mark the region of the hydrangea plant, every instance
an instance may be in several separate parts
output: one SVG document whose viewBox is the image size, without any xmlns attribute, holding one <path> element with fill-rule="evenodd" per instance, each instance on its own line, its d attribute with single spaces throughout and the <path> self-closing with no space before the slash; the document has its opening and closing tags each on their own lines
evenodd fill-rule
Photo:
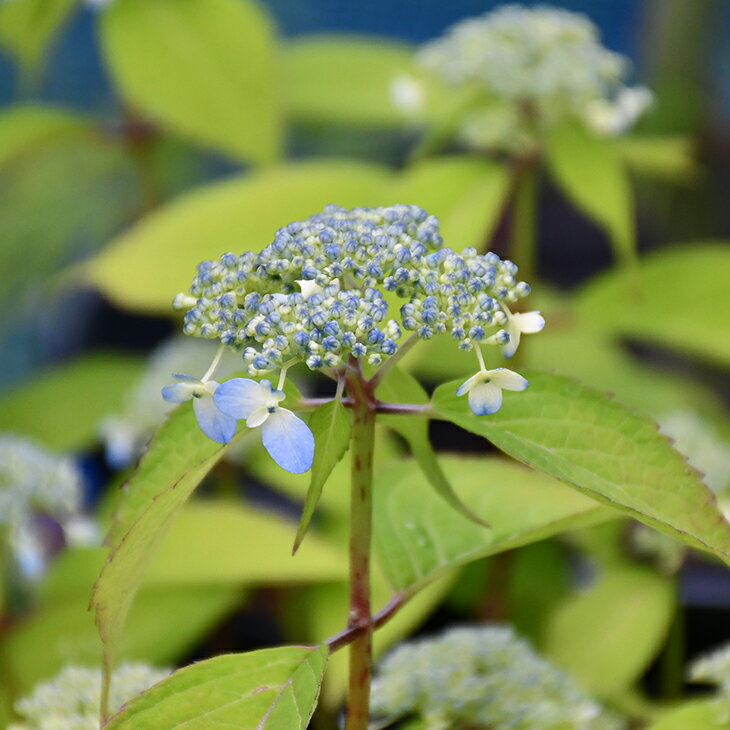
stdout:
<svg viewBox="0 0 730 730">
<path fill-rule="evenodd" d="M 488 438 L 505 451 L 558 477 L 689 543 L 722 552 L 730 530 L 697 537 L 696 510 L 705 513 L 706 525 L 716 524 L 718 513 L 699 483 L 650 423 L 564 377 L 535 374 L 540 392 L 503 398 L 503 391 L 525 391 L 527 378 L 502 366 L 487 367 L 487 359 L 513 357 L 523 335 L 538 333 L 545 325 L 541 313 L 519 311 L 530 290 L 512 262 L 467 248 L 461 254 L 443 245 L 437 219 L 415 205 L 395 205 L 372 209 L 330 207 L 306 220 L 283 226 L 259 253 L 228 254 L 200 264 L 190 290 L 175 297 L 185 334 L 219 342 L 219 351 L 203 375 L 181 374 L 161 391 L 166 402 L 182 404 L 154 440 L 130 487 L 156 495 L 147 509 L 133 491 L 112 533 L 112 553 L 96 585 L 94 603 L 105 650 L 102 716 L 108 716 L 108 688 L 124 618 L 158 534 L 228 446 L 249 431 L 260 431 L 264 446 L 279 466 L 293 473 L 312 471 L 295 548 L 302 542 L 329 474 L 348 449 L 351 457 L 349 622 L 343 630 L 316 647 L 288 647 L 215 658 L 177 671 L 155 690 L 133 702 L 109 723 L 110 730 L 128 730 L 144 717 L 211 718 L 252 727 L 305 727 L 314 710 L 327 657 L 345 645 L 350 647 L 346 729 L 363 730 L 369 726 L 373 635 L 423 583 L 469 555 L 490 554 L 486 513 L 462 502 L 428 443 L 425 418 L 441 418 Z M 375 615 L 372 609 L 370 566 L 373 531 L 373 471 L 376 422 L 385 419 L 405 437 L 427 481 L 438 491 L 437 508 L 418 496 L 424 514 L 384 515 L 375 525 L 389 579 L 402 589 Z M 476 373 L 438 387 L 431 399 L 402 366 L 411 349 L 437 336 L 453 343 L 454 351 L 474 352 Z M 573 697 L 574 727 L 601 727 L 593 705 L 565 680 L 556 678 L 555 697 Z M 301 375 L 313 371 L 333 380 L 331 396 L 321 398 L 302 397 L 287 376 L 297 366 Z M 673 480 L 686 510 L 651 503 L 655 477 L 664 485 Z M 242 375 L 218 381 L 213 378 L 226 348 L 240 352 Z M 510 635 L 508 655 L 551 677 L 558 677 Z M 525 694 L 524 708 L 547 699 Z M 217 691 L 209 695 L 191 689 L 212 684 Z M 232 693 L 241 699 L 232 705 L 218 701 Z M 450 507 L 462 512 L 452 530 Z M 647 460 L 658 465 L 656 475 L 646 473 Z M 398 480 L 385 491 L 399 491 Z"/>
</svg>

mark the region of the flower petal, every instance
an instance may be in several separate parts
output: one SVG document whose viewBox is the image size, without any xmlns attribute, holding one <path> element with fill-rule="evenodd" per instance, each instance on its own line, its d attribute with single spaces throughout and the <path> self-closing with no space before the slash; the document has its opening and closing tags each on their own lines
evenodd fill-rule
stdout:
<svg viewBox="0 0 730 730">
<path fill-rule="evenodd" d="M 271 414 L 268 408 L 263 406 L 253 411 L 248 417 L 246 421 L 247 428 L 255 428 L 263 424 Z"/>
<path fill-rule="evenodd" d="M 515 372 L 505 368 L 499 368 L 489 371 L 491 382 L 498 387 L 504 389 L 512 391 L 523 391 L 528 387 L 529 381 L 522 376 Z"/>
<path fill-rule="evenodd" d="M 190 383 L 195 383 L 200 385 L 201 381 L 193 376 L 183 373 L 173 373 L 173 377 L 178 380 L 183 381 Z"/>
<path fill-rule="evenodd" d="M 468 392 L 479 382 L 483 379 L 483 374 L 481 370 L 462 384 L 459 387 L 456 392 L 456 396 L 461 396 Z"/>
<path fill-rule="evenodd" d="M 162 390 L 162 397 L 165 401 L 173 403 L 181 403 L 192 398 L 197 385 L 199 388 L 199 380 L 194 383 L 188 382 L 182 383 L 178 383 L 166 386 Z"/>
<path fill-rule="evenodd" d="M 264 381 L 260 383 L 250 379 L 234 378 L 218 386 L 213 397 L 216 405 L 223 413 L 237 419 L 247 419 L 253 411 L 266 406 L 270 397 L 271 389 L 269 381 Z M 268 389 L 264 384 L 268 384 Z"/>
<path fill-rule="evenodd" d="M 532 312 L 512 314 L 512 319 L 516 320 L 516 324 L 521 332 L 527 334 L 533 334 L 541 331 L 545 325 L 545 321 L 539 311 L 532 311 Z"/>
<path fill-rule="evenodd" d="M 480 383 L 470 390 L 468 399 L 470 407 L 474 414 L 478 416 L 487 415 L 495 413 L 500 409 L 502 402 L 502 393 L 500 387 L 491 382 L 489 383 Z"/>
<path fill-rule="evenodd" d="M 196 417 L 199 425 L 204 434 L 214 441 L 220 443 L 229 443 L 235 434 L 237 423 L 235 418 L 220 411 L 214 401 L 213 397 L 207 396 L 195 398 L 193 405 Z"/>
<path fill-rule="evenodd" d="M 313 460 L 315 444 L 313 434 L 307 425 L 292 412 L 284 408 L 280 408 L 268 417 L 262 426 L 262 438 L 264 446 L 277 464 L 287 471 L 294 473 L 300 473 L 308 471 L 311 467 Z"/>
</svg>

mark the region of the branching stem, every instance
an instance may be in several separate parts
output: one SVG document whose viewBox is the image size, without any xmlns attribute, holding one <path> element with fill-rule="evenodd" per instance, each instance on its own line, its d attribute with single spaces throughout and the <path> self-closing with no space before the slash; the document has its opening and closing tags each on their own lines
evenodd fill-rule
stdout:
<svg viewBox="0 0 730 730">
<path fill-rule="evenodd" d="M 407 338 L 403 344 L 399 346 L 395 353 L 386 360 L 375 373 L 370 380 L 371 387 L 374 391 L 380 383 L 384 380 L 387 375 L 410 350 L 420 340 L 414 332 Z"/>
<path fill-rule="evenodd" d="M 353 428 L 351 450 L 350 583 L 350 607 L 348 627 L 358 631 L 350 647 L 350 667 L 346 722 L 346 730 L 367 730 L 372 669 L 372 641 L 373 625 L 371 613 L 370 578 L 370 564 L 372 521 L 372 490 L 373 456 L 376 405 L 371 384 L 365 380 L 358 366 L 348 374 L 347 384 L 353 412 Z"/>
</svg>

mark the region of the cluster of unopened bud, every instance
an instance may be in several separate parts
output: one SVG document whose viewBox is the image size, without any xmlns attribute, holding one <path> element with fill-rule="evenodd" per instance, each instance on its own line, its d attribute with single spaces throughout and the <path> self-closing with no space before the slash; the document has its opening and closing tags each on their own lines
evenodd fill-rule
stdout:
<svg viewBox="0 0 730 730">
<path fill-rule="evenodd" d="M 395 353 L 404 329 L 425 340 L 439 333 L 450 333 L 463 349 L 471 349 L 475 343 L 504 344 L 510 337 L 498 328 L 507 321 L 502 305 L 529 294 L 529 285 L 517 281 L 515 265 L 492 254 L 480 255 L 473 248 L 459 254 L 443 247 L 437 219 L 417 206 L 396 205 L 388 207 L 346 210 L 333 205 L 303 222 L 291 223 L 277 232 L 273 242 L 259 253 L 225 254 L 217 261 L 202 262 L 188 294 L 177 295 L 175 307 L 186 310 L 183 329 L 186 334 L 213 339 L 242 350 L 247 373 L 257 376 L 302 360 L 312 370 L 340 368 L 350 357 L 365 358 L 373 366 Z M 391 312 L 392 300 L 406 300 L 398 312 Z"/>
<path fill-rule="evenodd" d="M 65 668 L 53 679 L 38 686 L 31 695 L 18 701 L 15 707 L 17 713 L 23 722 L 11 724 L 8 730 L 97 730 L 99 726 L 99 707 L 101 692 L 101 669 L 70 666 Z M 110 707 L 115 709 L 169 675 L 169 670 L 156 669 L 144 664 L 123 664 L 114 671 L 110 695 Z"/>
<path fill-rule="evenodd" d="M 373 718 L 391 721 L 415 715 L 426 730 L 444 730 L 457 727 L 497 730 L 619 730 L 625 724 L 585 694 L 573 679 L 536 654 L 527 642 L 519 638 L 509 626 L 487 625 L 478 627 L 453 629 L 437 638 L 403 644 L 384 659 L 372 687 L 371 714 Z"/>
</svg>

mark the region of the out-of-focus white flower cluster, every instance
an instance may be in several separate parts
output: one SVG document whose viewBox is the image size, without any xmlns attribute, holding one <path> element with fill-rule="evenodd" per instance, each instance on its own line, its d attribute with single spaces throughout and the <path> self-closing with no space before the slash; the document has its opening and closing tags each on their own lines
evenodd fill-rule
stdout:
<svg viewBox="0 0 730 730">
<path fill-rule="evenodd" d="M 624 727 L 624 723 L 582 692 L 572 678 L 537 655 L 526 641 L 518 637 L 510 627 L 501 625 L 455 628 L 437 638 L 412 642 L 401 646 L 384 659 L 372 688 L 371 715 L 376 727 L 384 727 L 386 722 L 416 715 L 428 730 L 445 730 L 458 727 L 485 728 L 492 730 L 615 730 Z"/>
<path fill-rule="evenodd" d="M 81 515 L 83 495 L 83 480 L 73 460 L 68 457 L 52 453 L 30 440 L 11 434 L 0 434 L 0 527 L 4 532 L 23 575 L 29 578 L 37 578 L 43 571 L 49 553 L 44 540 L 42 523 L 36 518 L 48 516 L 62 528 L 67 542 L 82 543 L 93 541 L 96 531 L 91 522 Z"/>
<path fill-rule="evenodd" d="M 163 422 L 171 406 L 159 397 L 160 390 L 168 383 L 172 372 L 203 373 L 216 353 L 216 346 L 209 342 L 185 337 L 177 337 L 160 345 L 150 356 L 146 369 L 126 397 L 122 412 L 106 417 L 101 426 L 101 432 L 106 448 L 107 461 L 113 468 L 122 468 L 132 463 L 143 451 L 147 442 Z M 217 368 L 223 377 L 230 375 L 242 367 L 240 359 L 234 352 L 225 351 Z"/>
<path fill-rule="evenodd" d="M 101 687 L 101 671 L 97 669 L 70 666 L 65 668 L 50 681 L 37 686 L 31 695 L 18 701 L 14 709 L 24 722 L 9 725 L 8 730 L 98 730 Z M 110 699 L 110 706 L 117 709 L 137 695 L 168 676 L 169 670 L 153 668 L 144 664 L 124 664 L 114 671 Z"/>
<path fill-rule="evenodd" d="M 688 463 L 703 474 L 703 481 L 717 494 L 721 501 L 727 500 L 726 510 L 730 505 L 730 446 L 695 412 L 688 409 L 673 412 L 660 420 L 660 431 L 674 440 L 674 447 L 687 458 Z"/>
<path fill-rule="evenodd" d="M 433 75 L 449 88 L 462 91 L 468 100 L 458 132 L 463 141 L 478 148 L 524 152 L 538 145 L 541 133 L 552 124 L 567 119 L 579 119 L 600 134 L 613 135 L 627 131 L 652 102 L 652 94 L 643 87 L 628 88 L 624 83 L 629 67 L 627 59 L 601 45 L 598 29 L 586 16 L 547 6 L 528 8 L 517 5 L 505 5 L 481 16 L 457 22 L 441 37 L 422 46 L 417 55 L 417 63 L 424 73 Z M 428 101 L 428 94 L 415 78 L 401 77 L 394 80 L 391 90 L 394 103 L 408 113 L 417 114 Z"/>
<path fill-rule="evenodd" d="M 660 432 L 672 439 L 675 449 L 684 455 L 690 465 L 702 473 L 704 483 L 716 494 L 720 508 L 726 516 L 730 518 L 730 446 L 708 423 L 692 410 L 677 410 L 659 419 Z M 663 572 L 674 573 L 681 567 L 687 550 L 686 546 L 673 538 L 646 526 L 637 524 L 631 533 L 632 544 L 638 553 L 652 559 Z"/>
<path fill-rule="evenodd" d="M 693 681 L 711 684 L 718 687 L 718 693 L 716 700 L 718 711 L 717 721 L 724 726 L 730 719 L 730 644 L 726 644 L 710 653 L 700 657 L 691 664 L 689 670 L 689 679 Z"/>
</svg>

